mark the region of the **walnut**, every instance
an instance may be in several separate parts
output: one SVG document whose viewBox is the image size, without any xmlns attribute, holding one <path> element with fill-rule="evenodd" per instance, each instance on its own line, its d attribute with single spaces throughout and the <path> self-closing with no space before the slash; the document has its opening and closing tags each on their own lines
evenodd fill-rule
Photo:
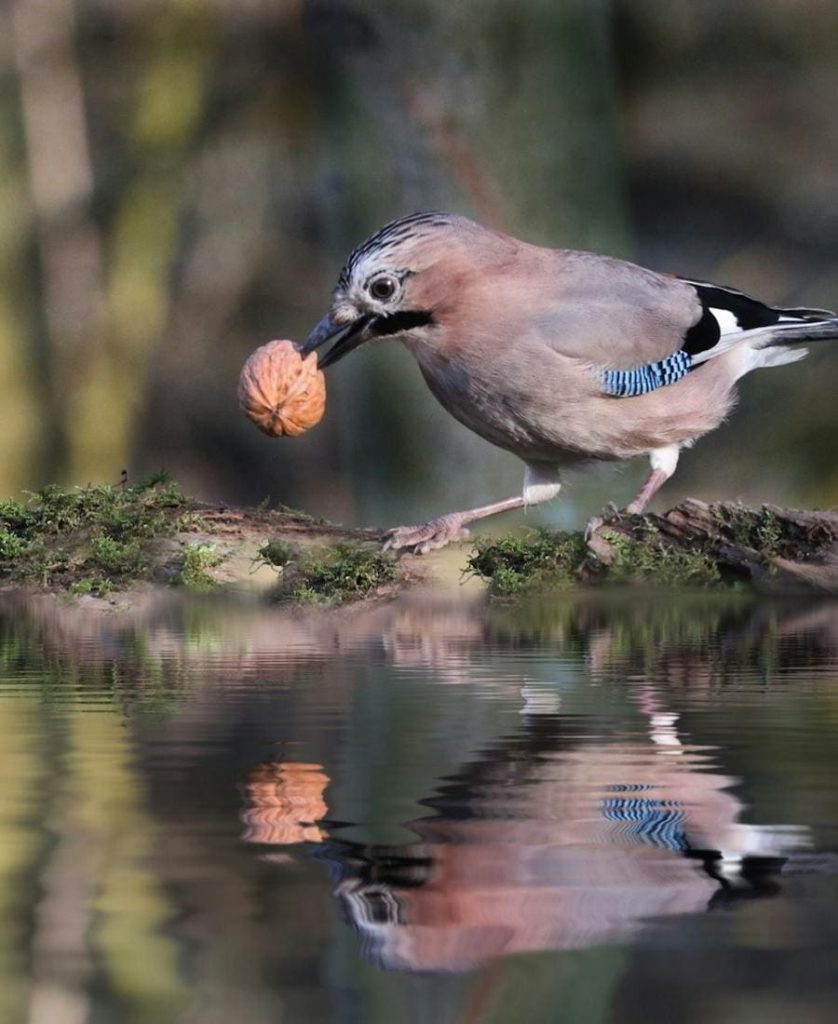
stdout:
<svg viewBox="0 0 838 1024">
<path fill-rule="evenodd" d="M 238 395 L 239 403 L 250 420 L 270 436 L 297 436 L 317 424 L 325 411 L 325 382 L 323 374 L 318 368 L 316 352 L 303 357 L 290 340 L 274 340 L 262 346 L 252 353 L 243 366 L 239 380 Z"/>
</svg>

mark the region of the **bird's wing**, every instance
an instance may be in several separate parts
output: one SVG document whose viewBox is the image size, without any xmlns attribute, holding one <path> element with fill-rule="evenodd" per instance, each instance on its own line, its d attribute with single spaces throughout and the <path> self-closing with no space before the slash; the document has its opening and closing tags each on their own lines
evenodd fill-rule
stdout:
<svg viewBox="0 0 838 1024">
<path fill-rule="evenodd" d="M 700 364 L 721 354 L 745 339 L 770 334 L 792 341 L 805 340 L 799 326 L 819 322 L 835 315 L 823 310 L 772 307 L 733 288 L 651 272 L 630 263 L 586 253 L 557 252 L 556 285 L 542 301 L 534 320 L 541 340 L 560 354 L 586 361 L 600 377 L 604 393 L 620 397 L 638 395 L 676 382 Z"/>
<path fill-rule="evenodd" d="M 541 340 L 558 353 L 607 369 L 626 369 L 664 358 L 680 349 L 687 332 L 702 319 L 702 306 L 694 287 L 678 278 L 655 273 L 630 263 L 590 253 L 565 250 L 550 251 L 540 250 L 534 259 L 534 265 L 527 268 L 531 294 L 527 303 L 531 320 Z"/>
</svg>

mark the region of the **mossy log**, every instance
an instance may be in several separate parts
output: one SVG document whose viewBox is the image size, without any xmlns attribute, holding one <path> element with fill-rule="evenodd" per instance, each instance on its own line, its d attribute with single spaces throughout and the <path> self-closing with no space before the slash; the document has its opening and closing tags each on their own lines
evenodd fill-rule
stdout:
<svg viewBox="0 0 838 1024">
<path fill-rule="evenodd" d="M 50 486 L 24 500 L 0 500 L 0 589 L 25 587 L 116 604 L 135 597 L 138 588 L 172 586 L 201 591 L 228 587 L 265 592 L 270 599 L 306 603 L 336 603 L 389 592 L 417 575 L 382 552 L 378 531 L 348 530 L 290 509 L 247 509 L 202 503 L 186 497 L 172 481 L 155 478 L 132 486 L 90 486 L 68 490 Z"/>
<path fill-rule="evenodd" d="M 755 510 L 736 504 L 708 504 L 692 499 L 684 502 L 663 514 L 643 517 L 628 517 L 598 528 L 590 539 L 589 546 L 595 553 L 595 565 L 609 567 L 615 558 L 614 543 L 607 537 L 608 531 L 641 546 L 652 528 L 661 547 L 670 551 L 702 558 L 718 575 L 721 582 L 746 581 L 766 590 L 814 589 L 838 595 L 838 514 L 828 511 L 806 511 L 767 505 Z M 587 571 L 596 576 L 598 571 L 589 565 Z"/>
<path fill-rule="evenodd" d="M 507 594 L 537 586 L 566 583 L 595 585 L 607 582 L 647 582 L 666 586 L 715 587 L 748 584 L 762 591 L 786 593 L 796 591 L 838 594 L 838 514 L 830 511 L 805 511 L 766 505 L 756 509 L 728 503 L 708 504 L 691 498 L 662 514 L 615 515 L 598 523 L 587 535 L 538 531 L 531 537 L 479 543 L 470 563 L 473 570 L 488 580 L 495 593 Z"/>
<path fill-rule="evenodd" d="M 544 530 L 520 532 L 498 539 L 478 539 L 468 550 L 421 556 L 382 553 L 383 533 L 375 530 L 347 530 L 288 509 L 241 509 L 201 503 L 186 497 L 166 479 L 122 487 L 47 488 L 25 501 L 0 501 L 0 587 L 26 586 L 111 602 L 142 585 L 170 585 L 203 591 L 227 586 L 261 591 L 271 600 L 298 603 L 337 603 L 396 594 L 412 583 L 459 579 L 464 557 L 473 574 L 487 581 L 492 592 L 501 596 L 538 588 L 644 582 L 676 588 L 714 588 L 746 584 L 774 592 L 805 591 L 838 594 L 838 514 L 765 507 L 757 509 L 688 500 L 665 513 L 634 516 L 616 514 L 585 535 Z"/>
</svg>

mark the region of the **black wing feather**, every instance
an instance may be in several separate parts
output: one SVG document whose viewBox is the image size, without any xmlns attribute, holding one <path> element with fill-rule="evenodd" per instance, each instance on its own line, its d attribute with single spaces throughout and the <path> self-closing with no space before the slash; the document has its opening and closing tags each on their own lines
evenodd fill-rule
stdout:
<svg viewBox="0 0 838 1024">
<path fill-rule="evenodd" d="M 770 326 L 784 320 L 819 321 L 834 315 L 830 311 L 805 308 L 772 307 L 734 288 L 681 278 L 695 289 L 702 306 L 702 317 L 686 332 L 683 349 L 693 356 L 713 348 L 721 338 L 721 328 L 712 310 L 718 309 L 732 313 L 740 330 L 744 331 Z"/>
</svg>

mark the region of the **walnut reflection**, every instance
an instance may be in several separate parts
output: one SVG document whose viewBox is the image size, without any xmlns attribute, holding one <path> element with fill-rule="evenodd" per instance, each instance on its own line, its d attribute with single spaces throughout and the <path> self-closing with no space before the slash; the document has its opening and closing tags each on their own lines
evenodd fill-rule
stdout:
<svg viewBox="0 0 838 1024">
<path fill-rule="evenodd" d="M 295 762 L 267 762 L 255 766 L 248 774 L 244 789 L 247 806 L 242 815 L 244 826 L 243 838 L 248 842 L 264 844 L 292 844 L 304 842 L 321 842 L 327 835 L 316 823 L 326 815 L 327 809 L 323 794 L 330 781 L 321 765 Z"/>
</svg>

